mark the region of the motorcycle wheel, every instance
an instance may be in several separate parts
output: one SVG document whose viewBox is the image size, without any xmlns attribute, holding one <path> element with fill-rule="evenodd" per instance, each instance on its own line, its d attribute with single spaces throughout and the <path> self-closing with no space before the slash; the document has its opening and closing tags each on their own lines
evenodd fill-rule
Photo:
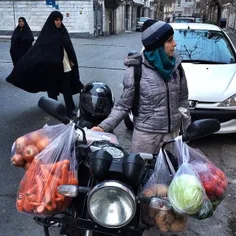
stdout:
<svg viewBox="0 0 236 236">
<path fill-rule="evenodd" d="M 133 122 L 130 120 L 129 115 L 126 115 L 124 118 L 124 122 L 127 129 L 129 130 L 133 130 L 134 126 L 133 128 Z"/>
</svg>

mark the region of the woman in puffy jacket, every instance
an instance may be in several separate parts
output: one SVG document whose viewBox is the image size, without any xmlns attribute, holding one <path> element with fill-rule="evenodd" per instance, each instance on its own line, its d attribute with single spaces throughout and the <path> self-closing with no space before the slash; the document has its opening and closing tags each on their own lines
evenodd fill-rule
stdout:
<svg viewBox="0 0 236 236">
<path fill-rule="evenodd" d="M 123 83 L 124 87 L 120 100 L 116 104 L 108 118 L 92 129 L 94 130 L 110 132 L 120 123 L 133 107 L 137 109 L 134 113 L 134 121 L 133 119 L 134 128 L 131 147 L 131 152 L 136 152 L 157 153 L 162 142 L 170 138 L 176 137 L 179 133 L 180 127 L 184 129 L 189 125 L 191 121 L 188 102 L 188 89 L 185 75 L 181 65 L 181 60 L 179 56 L 174 53 L 176 44 L 174 40 L 174 32 L 172 27 L 167 23 L 160 21 L 148 20 L 143 24 L 142 41 L 145 50 L 140 54 L 136 54 L 132 56 L 128 56 L 125 60 L 126 70 Z M 136 65 L 141 67 L 141 78 L 139 83 L 138 100 L 136 96 L 134 74 Z"/>
</svg>

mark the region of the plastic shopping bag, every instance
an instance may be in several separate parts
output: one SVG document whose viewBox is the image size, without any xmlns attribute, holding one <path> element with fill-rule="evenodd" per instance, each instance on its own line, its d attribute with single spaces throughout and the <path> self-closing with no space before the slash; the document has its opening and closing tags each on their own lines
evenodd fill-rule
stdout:
<svg viewBox="0 0 236 236">
<path fill-rule="evenodd" d="M 186 162 L 184 162 L 181 166 L 177 172 L 168 189 L 168 198 L 171 204 L 175 210 L 176 212 L 184 214 L 193 215 L 200 211 L 202 207 L 205 197 L 205 191 L 203 186 L 202 185 L 201 181 L 198 176 L 195 172 L 190 164 Z"/>
<path fill-rule="evenodd" d="M 59 124 L 61 125 L 47 126 L 47 125 L 41 129 L 35 131 L 27 134 L 18 138 L 13 144 L 11 154 L 12 152 L 11 158 L 11 162 L 14 166 L 21 167 L 27 169 L 34 158 L 37 155 L 42 151 L 50 144 L 54 137 L 58 136 L 65 128 L 64 124 Z"/>
<path fill-rule="evenodd" d="M 20 183 L 17 196 L 16 204 L 18 211 L 41 216 L 44 215 L 50 215 L 59 212 L 64 211 L 71 201 L 71 198 L 60 195 L 57 191 L 58 186 L 65 184 L 78 184 L 77 176 L 76 172 L 77 168 L 75 153 L 75 144 L 76 138 L 73 124 L 67 124 L 69 125 L 49 126 L 45 127 L 43 132 L 47 133 L 46 129 L 52 131 L 52 133 L 48 135 L 51 141 L 41 152 L 34 157 L 25 174 Z"/>
<path fill-rule="evenodd" d="M 146 215 L 145 219 L 147 219 L 147 215 L 151 224 L 163 232 L 182 232 L 186 228 L 187 224 L 187 216 L 182 215 L 177 213 L 173 211 L 172 207 L 167 197 L 168 188 L 173 178 L 174 174 L 174 170 L 168 157 L 165 150 L 161 149 L 158 156 L 153 174 L 148 181 L 144 186 L 142 191 L 142 195 L 146 197 L 152 197 L 148 205 L 149 206 L 143 206 L 143 210 L 142 214 Z"/>
<path fill-rule="evenodd" d="M 202 183 L 206 193 L 206 197 L 211 201 L 214 211 L 216 208 L 224 198 L 226 194 L 227 190 L 228 181 L 226 176 L 224 172 L 217 167 L 207 158 L 205 154 L 198 149 L 192 148 L 185 143 L 181 141 L 183 140 L 179 137 L 175 139 L 175 153 L 178 158 L 180 163 L 187 162 L 193 167 L 195 171 L 198 175 Z M 206 205 L 209 206 L 209 200 Z"/>
<path fill-rule="evenodd" d="M 228 181 L 226 176 L 224 172 L 217 167 L 198 149 L 194 149 L 189 147 L 189 154 L 191 158 L 191 159 L 190 163 L 198 174 L 201 180 L 206 192 L 207 196 L 211 202 L 215 211 L 216 208 L 224 198 L 226 194 L 227 190 Z"/>
</svg>

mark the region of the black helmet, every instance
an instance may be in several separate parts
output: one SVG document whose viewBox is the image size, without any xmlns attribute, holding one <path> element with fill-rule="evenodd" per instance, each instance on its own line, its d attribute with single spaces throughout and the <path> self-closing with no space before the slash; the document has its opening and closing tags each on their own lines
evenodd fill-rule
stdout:
<svg viewBox="0 0 236 236">
<path fill-rule="evenodd" d="M 108 117 L 114 104 L 114 101 L 112 93 L 110 88 L 105 84 L 101 82 L 91 82 L 84 86 L 84 87 L 81 92 L 80 97 L 80 111 L 81 117 L 88 121 L 92 122 L 96 122 L 100 123 L 103 120 Z"/>
</svg>

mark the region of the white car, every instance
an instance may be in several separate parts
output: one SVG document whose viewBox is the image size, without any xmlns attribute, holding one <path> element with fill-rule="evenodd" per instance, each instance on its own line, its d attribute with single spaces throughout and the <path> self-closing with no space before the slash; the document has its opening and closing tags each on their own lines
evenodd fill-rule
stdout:
<svg viewBox="0 0 236 236">
<path fill-rule="evenodd" d="M 177 44 L 176 50 L 183 58 L 182 64 L 186 74 L 189 92 L 189 102 L 192 120 L 208 118 L 215 118 L 219 120 L 221 124 L 221 128 L 217 133 L 221 134 L 232 133 L 236 133 L 236 51 L 233 44 L 225 32 L 215 25 L 198 23 L 171 23 L 171 25 L 175 31 L 174 38 Z M 126 117 L 125 122 L 127 128 L 131 128 L 133 123 Z M 132 121 L 132 114 L 129 116 Z"/>
<path fill-rule="evenodd" d="M 217 133 L 236 133 L 236 51 L 233 44 L 225 32 L 215 25 L 193 23 L 186 24 L 172 23 L 175 32 L 174 37 L 177 44 L 176 49 L 183 59 L 182 64 L 186 74 L 188 84 L 190 105 L 192 119 L 215 118 L 219 120 L 221 124 L 221 128 Z"/>
</svg>

